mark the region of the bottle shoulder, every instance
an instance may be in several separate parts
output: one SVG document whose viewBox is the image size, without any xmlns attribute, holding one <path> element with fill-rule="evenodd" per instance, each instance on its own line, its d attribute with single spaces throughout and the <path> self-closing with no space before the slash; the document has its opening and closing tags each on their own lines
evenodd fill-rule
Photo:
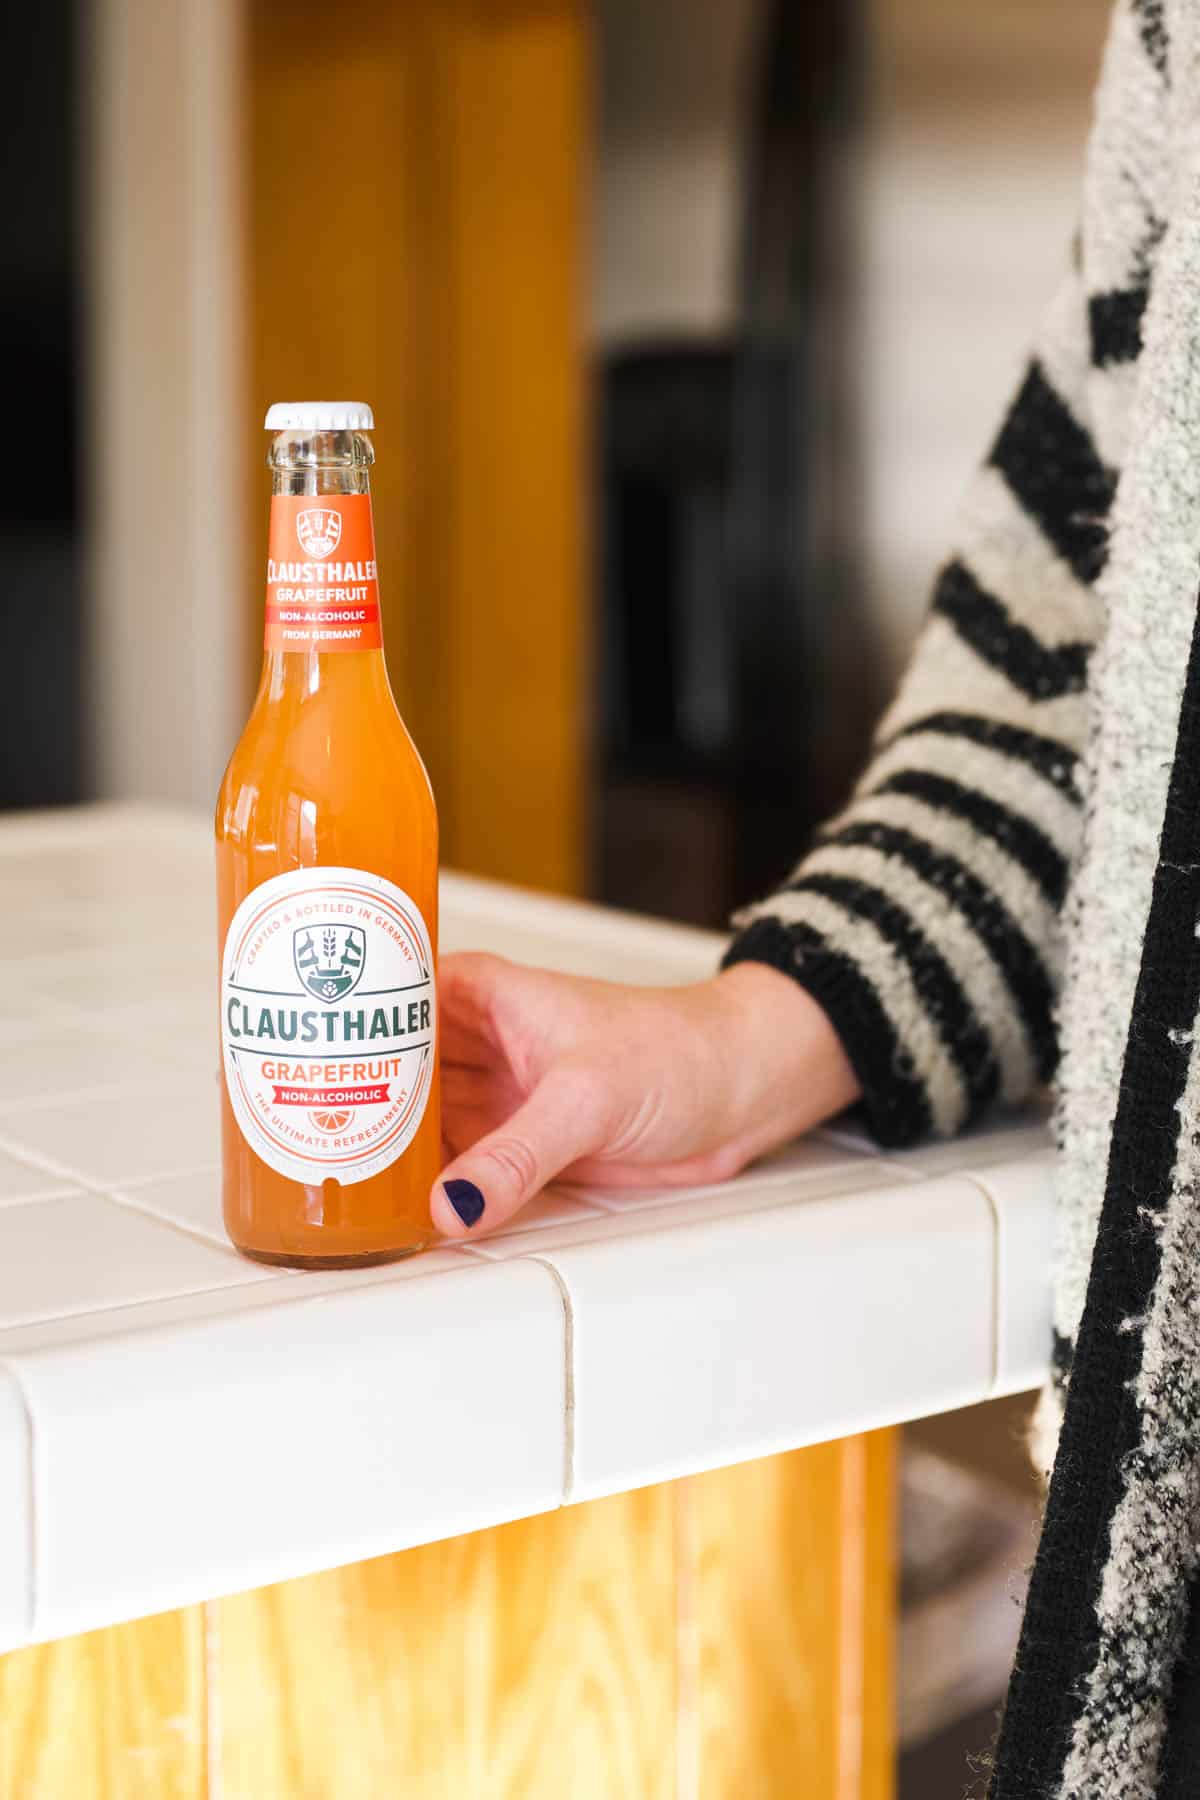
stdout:
<svg viewBox="0 0 1200 1800">
<path fill-rule="evenodd" d="M 274 846 L 289 862 L 337 861 L 346 842 L 388 841 L 399 831 L 410 839 L 437 842 L 437 815 L 433 790 L 423 761 L 397 712 L 373 720 L 353 719 L 317 732 L 288 729 L 278 718 L 253 714 L 227 766 L 218 793 L 215 822 L 217 839 L 237 846 Z"/>
</svg>

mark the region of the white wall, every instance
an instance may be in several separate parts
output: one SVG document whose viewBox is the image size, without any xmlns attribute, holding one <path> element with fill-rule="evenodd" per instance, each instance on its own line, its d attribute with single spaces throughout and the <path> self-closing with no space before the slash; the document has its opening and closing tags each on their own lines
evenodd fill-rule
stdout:
<svg viewBox="0 0 1200 1800">
<path fill-rule="evenodd" d="M 597 10 L 600 84 L 594 194 L 593 333 L 603 346 L 665 334 L 711 336 L 725 331 L 732 317 L 747 104 L 761 10 L 760 0 L 604 0 Z"/>
<path fill-rule="evenodd" d="M 1064 271 L 1078 215 L 1083 153 L 1109 0 L 1012 0 L 1003 8 L 955 7 L 944 0 L 871 0 L 872 80 L 861 184 L 860 420 L 866 514 L 865 546 L 873 603 L 892 661 L 901 662 L 922 617 L 962 489 L 995 431 L 1041 313 Z"/>
<path fill-rule="evenodd" d="M 1009 0 L 1001 7 L 956 4 L 956 0 L 869 0 L 864 9 L 869 67 L 865 132 L 851 173 L 861 285 L 849 330 L 856 334 L 866 560 L 873 604 L 889 659 L 899 666 L 919 624 L 960 493 L 995 428 L 1036 322 L 1062 270 L 1077 217 L 1083 146 L 1109 0 Z M 603 72 L 597 166 L 593 306 L 595 336 L 605 346 L 663 331 L 715 336 L 731 314 L 748 96 L 763 8 L 758 0 L 605 0 L 597 11 Z"/>
<path fill-rule="evenodd" d="M 243 717 L 244 636 L 256 586 L 246 565 L 240 320 L 241 292 L 238 146 L 240 78 L 238 0 L 94 0 L 85 63 L 91 76 L 85 149 L 88 187 L 89 419 L 86 483 L 93 577 L 91 735 L 94 789 L 104 797 L 145 798 L 208 807 Z"/>
</svg>

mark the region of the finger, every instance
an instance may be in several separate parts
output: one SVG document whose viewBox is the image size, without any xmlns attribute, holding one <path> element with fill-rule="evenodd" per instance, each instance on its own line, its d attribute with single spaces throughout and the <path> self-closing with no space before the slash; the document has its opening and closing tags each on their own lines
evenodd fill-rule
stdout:
<svg viewBox="0 0 1200 1800">
<path fill-rule="evenodd" d="M 491 1037 L 472 1015 L 458 1015 L 443 1005 L 439 993 L 439 1031 L 440 1051 L 443 1062 L 451 1062 L 474 1068 L 485 1068 L 496 1060 L 497 1049 Z"/>
<path fill-rule="evenodd" d="M 508 1070 L 480 1069 L 443 1061 L 441 1069 L 441 1092 L 443 1111 L 490 1106 L 496 1114 L 496 1122 L 511 1115 L 526 1097 L 526 1089 L 513 1078 Z"/>
<path fill-rule="evenodd" d="M 707 1186 L 730 1179 L 741 1171 L 754 1155 L 739 1142 L 720 1145 L 685 1158 L 641 1164 L 629 1161 L 598 1158 L 583 1159 L 565 1172 L 567 1181 L 577 1186 L 618 1189 L 644 1189 Z"/>
<path fill-rule="evenodd" d="M 494 1036 L 491 1026 L 491 1009 L 497 981 L 503 978 L 507 966 L 502 959 L 481 952 L 466 952 L 443 956 L 438 963 L 438 995 L 439 1017 L 444 1050 L 448 1033 L 477 1050 L 493 1048 Z M 477 1056 L 468 1056 L 463 1060 L 478 1060 Z"/>
<path fill-rule="evenodd" d="M 444 1114 L 442 1126 L 443 1150 L 443 1167 L 465 1155 L 468 1150 L 498 1128 L 508 1114 L 491 1110 L 477 1109 Z"/>
<path fill-rule="evenodd" d="M 511 977 L 516 972 L 506 959 L 484 952 L 460 952 L 440 957 L 438 963 L 438 997 L 444 1011 L 475 1025 L 486 1035 L 498 984 Z"/>
<path fill-rule="evenodd" d="M 552 1072 L 538 1085 L 527 1101 L 498 1128 L 482 1138 L 446 1168 L 432 1190 L 431 1213 L 435 1225 L 444 1235 L 458 1238 L 500 1226 L 567 1166 L 599 1149 L 605 1133 L 595 1088 L 577 1077 Z"/>
<path fill-rule="evenodd" d="M 443 1158 L 443 1165 L 463 1155 L 469 1147 L 498 1130 L 514 1113 L 525 1096 L 514 1087 L 506 1092 L 484 1083 L 469 1087 L 444 1083 L 442 1093 L 442 1132 L 451 1147 Z"/>
</svg>

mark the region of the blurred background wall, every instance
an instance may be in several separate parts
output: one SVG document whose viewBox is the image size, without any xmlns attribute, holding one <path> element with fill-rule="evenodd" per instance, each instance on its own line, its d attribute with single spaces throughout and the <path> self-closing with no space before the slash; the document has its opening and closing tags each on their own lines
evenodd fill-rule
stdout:
<svg viewBox="0 0 1200 1800">
<path fill-rule="evenodd" d="M 925 606 L 927 590 L 958 495 L 997 422 L 1033 329 L 1064 268 L 1078 215 L 1081 161 L 1109 0 L 1010 0 L 1002 7 L 957 7 L 944 0 L 871 0 L 869 94 L 861 156 L 862 243 L 861 336 L 858 375 L 868 577 L 872 607 L 893 665 L 902 660 Z"/>
<path fill-rule="evenodd" d="M 42 435 L 10 490 L 23 600 L 72 702 L 54 734 L 37 677 L 3 740 L 0 804 L 102 794 L 207 803 L 254 683 L 266 486 L 259 419 L 267 400 L 297 392 L 363 392 L 379 416 L 377 485 L 393 679 L 437 780 L 451 857 L 469 865 L 711 923 L 770 880 L 844 791 L 916 626 L 958 490 L 983 446 L 1065 252 L 1104 6 L 1097 0 L 980 13 L 934 0 L 857 0 L 818 20 L 766 0 L 606 0 L 592 12 L 552 0 L 463 0 L 355 7 L 333 30 L 311 0 L 280 14 L 260 0 L 49 0 L 31 75 L 3 126 L 13 168 L 27 162 L 28 104 L 63 124 L 23 179 L 0 274 L 11 364 L 40 394 L 29 429 Z"/>
<path fill-rule="evenodd" d="M 600 90 L 592 313 L 601 413 L 600 506 L 606 530 L 597 586 L 602 678 L 593 880 L 605 896 L 709 923 L 769 883 L 841 797 L 862 755 L 867 731 L 910 646 L 960 489 L 995 425 L 1028 337 L 1064 265 L 1074 220 L 1080 153 L 1105 10 L 1102 0 L 1043 9 L 1030 1 L 983 12 L 934 0 L 860 0 L 819 20 L 750 0 L 638 7 L 611 0 L 598 10 Z M 787 392 L 782 421 L 753 379 L 764 332 L 785 351 L 773 374 Z"/>
</svg>

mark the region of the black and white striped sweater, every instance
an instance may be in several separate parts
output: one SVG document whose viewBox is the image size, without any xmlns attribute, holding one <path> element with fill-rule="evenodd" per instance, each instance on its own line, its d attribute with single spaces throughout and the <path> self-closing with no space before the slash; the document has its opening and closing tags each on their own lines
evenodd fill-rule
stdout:
<svg viewBox="0 0 1200 1800">
<path fill-rule="evenodd" d="M 997 1100 L 1016 1101 L 1057 1069 L 1060 1233 L 1056 1291 L 1056 1380 L 1041 1406 L 1040 1450 L 1055 1470 L 991 1787 L 992 1800 L 1168 1800 L 1200 1792 L 1200 1273 L 1200 111 L 1200 0 L 1118 0 L 1099 86 L 1074 263 L 1045 320 L 1019 391 L 968 497 L 913 661 L 852 802 L 781 891 L 743 915 L 729 960 L 762 960 L 796 975 L 828 1011 L 857 1069 L 874 1132 L 888 1145 L 956 1131 Z"/>
</svg>

